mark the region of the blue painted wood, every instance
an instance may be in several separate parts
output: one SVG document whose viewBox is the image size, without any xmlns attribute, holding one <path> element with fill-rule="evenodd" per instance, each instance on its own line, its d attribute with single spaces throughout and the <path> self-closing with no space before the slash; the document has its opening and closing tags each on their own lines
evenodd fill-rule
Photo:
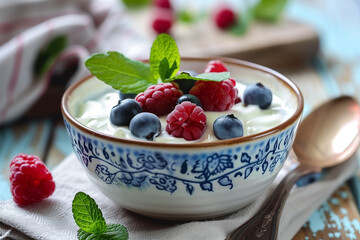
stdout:
<svg viewBox="0 0 360 240">
<path fill-rule="evenodd" d="M 359 238 L 360 228 L 360 223 L 359 218 L 354 218 L 350 216 L 351 214 L 347 211 L 351 211 L 352 209 L 340 207 L 344 205 L 344 202 L 349 202 L 353 201 L 353 200 L 346 187 L 342 186 L 326 201 L 321 205 L 317 211 L 313 213 L 309 219 L 305 224 L 304 227 L 310 230 L 311 234 L 304 239 L 352 239 L 354 240 Z"/>
<path fill-rule="evenodd" d="M 27 123 L 23 123 L 19 124 L 13 126 L 0 129 L 0 167 L 1 171 L 0 178 L 0 200 L 5 200 L 11 198 L 9 187 L 9 182 L 8 178 L 9 174 L 9 164 L 12 158 L 16 155 L 20 153 L 33 154 L 38 156 L 42 159 L 47 143 L 48 139 L 51 129 L 51 119 L 44 119 L 46 120 L 32 121 Z"/>
</svg>

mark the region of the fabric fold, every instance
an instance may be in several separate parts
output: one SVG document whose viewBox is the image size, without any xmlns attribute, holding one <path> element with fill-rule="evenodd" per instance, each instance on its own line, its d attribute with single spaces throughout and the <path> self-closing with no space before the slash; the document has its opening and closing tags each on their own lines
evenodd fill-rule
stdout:
<svg viewBox="0 0 360 240">
<path fill-rule="evenodd" d="M 71 206 L 73 197 L 78 191 L 82 191 L 93 197 L 102 211 L 105 219 L 108 223 L 119 223 L 128 228 L 130 238 L 135 240 L 142 239 L 152 240 L 172 239 L 176 240 L 185 239 L 223 240 L 233 230 L 255 214 L 266 198 L 271 195 L 273 189 L 282 177 L 288 172 L 292 165 L 292 161 L 287 161 L 272 186 L 253 203 L 248 206 L 229 215 L 211 220 L 180 222 L 173 222 L 153 219 L 136 214 L 122 208 L 102 194 L 93 183 L 89 181 L 81 164 L 72 153 L 54 169 L 53 176 L 56 183 L 56 190 L 51 197 L 39 203 L 23 207 L 17 206 L 12 200 L 0 202 L 0 235 L 8 234 L 8 239 L 26 240 L 30 238 L 42 240 L 53 239 L 75 239 L 78 228 L 72 216 Z M 285 206 L 280 222 L 279 239 L 291 239 L 315 210 L 342 184 L 356 172 L 358 165 L 357 155 L 353 157 L 341 165 L 327 169 L 322 180 L 303 187 L 296 187 L 291 191 L 290 196 Z M 11 229 L 10 233 L 6 232 Z"/>
</svg>

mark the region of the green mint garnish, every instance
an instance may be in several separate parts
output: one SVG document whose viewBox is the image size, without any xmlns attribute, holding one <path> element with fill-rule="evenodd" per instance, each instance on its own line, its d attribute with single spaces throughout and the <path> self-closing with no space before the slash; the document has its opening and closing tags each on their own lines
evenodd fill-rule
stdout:
<svg viewBox="0 0 360 240">
<path fill-rule="evenodd" d="M 78 192 L 75 196 L 72 203 L 72 210 L 74 219 L 76 223 L 79 227 L 78 234 L 78 239 L 82 240 L 89 239 L 103 239 L 124 240 L 128 240 L 128 234 L 127 230 L 123 225 L 117 224 L 106 224 L 101 211 L 95 201 L 88 195 L 82 192 Z"/>
<path fill-rule="evenodd" d="M 180 74 L 170 78 L 167 79 L 163 82 L 169 82 L 173 81 L 177 79 L 185 79 L 194 80 L 211 81 L 215 81 L 219 82 L 230 78 L 230 73 L 228 72 L 219 72 L 203 73 L 199 74 L 194 77 L 190 76 L 188 73 L 184 72 L 180 73 Z"/>
<path fill-rule="evenodd" d="M 144 91 L 149 86 L 157 83 L 157 80 L 151 74 L 149 65 L 141 62 L 132 60 L 126 57 L 122 54 L 117 52 L 109 52 L 105 53 L 101 53 L 95 54 L 86 60 L 85 64 L 92 74 L 94 75 L 99 79 L 116 89 L 124 93 L 138 93 Z"/>
<path fill-rule="evenodd" d="M 124 226 L 117 224 L 108 224 L 107 227 L 107 231 L 99 235 L 95 235 L 90 233 L 88 233 L 80 229 L 78 232 L 78 239 L 83 240 L 97 239 L 118 240 L 127 240 L 129 236 L 128 237 L 128 232 L 126 228 Z"/>
<path fill-rule="evenodd" d="M 254 13 L 255 17 L 258 19 L 266 21 L 274 22 L 278 20 L 281 16 L 284 9 L 288 0 L 262 0 L 255 6 Z"/>
<path fill-rule="evenodd" d="M 82 192 L 78 192 L 75 196 L 72 203 L 72 210 L 75 221 L 77 224 L 83 231 L 96 234 L 100 234 L 106 231 L 106 223 L 102 215 L 101 211 L 98 207 L 94 199 L 93 199 L 88 195 Z"/>
<path fill-rule="evenodd" d="M 206 73 L 200 74 L 195 77 L 190 76 L 189 74 L 183 73 L 176 75 L 180 68 L 180 55 L 175 40 L 167 34 L 160 34 L 155 40 L 152 45 L 150 55 L 149 64 L 129 59 L 122 54 L 117 52 L 98 53 L 93 55 L 86 60 L 85 64 L 89 71 L 100 80 L 111 86 L 115 89 L 119 90 L 123 93 L 134 93 L 136 94 L 145 91 L 149 86 L 154 85 L 160 82 L 170 82 L 179 79 L 201 80 L 208 81 L 221 81 L 229 78 L 231 74 L 227 72 L 219 73 Z"/>
<path fill-rule="evenodd" d="M 159 68 L 159 72 L 160 78 L 163 82 L 166 79 L 171 78 L 174 74 L 175 71 L 175 75 L 178 70 L 178 66 L 176 61 L 174 61 L 172 66 L 170 68 L 169 63 L 169 62 L 167 58 L 165 57 L 160 61 Z"/>
<path fill-rule="evenodd" d="M 167 34 L 160 34 L 155 40 L 152 45 L 150 55 L 150 68 L 154 78 L 157 79 L 160 77 L 160 72 L 169 72 L 170 76 L 166 77 L 168 78 L 174 76 L 178 72 L 180 65 L 180 56 L 175 40 Z M 166 58 L 168 63 L 167 68 L 171 68 L 171 71 L 162 69 L 160 69 L 160 63 Z M 162 68 L 166 67 L 164 63 L 161 67 Z"/>
<path fill-rule="evenodd" d="M 40 50 L 35 60 L 34 65 L 34 71 L 35 75 L 40 76 L 41 76 L 48 70 L 50 66 L 59 54 L 66 48 L 67 44 L 67 40 L 65 36 L 61 35 L 62 36 L 57 36 L 52 39 L 48 43 L 44 48 Z"/>
<path fill-rule="evenodd" d="M 253 19 L 254 15 L 254 10 L 253 8 L 249 8 L 248 10 L 239 13 L 235 25 L 230 28 L 230 30 L 233 34 L 238 35 L 242 35 L 246 33 Z"/>
</svg>

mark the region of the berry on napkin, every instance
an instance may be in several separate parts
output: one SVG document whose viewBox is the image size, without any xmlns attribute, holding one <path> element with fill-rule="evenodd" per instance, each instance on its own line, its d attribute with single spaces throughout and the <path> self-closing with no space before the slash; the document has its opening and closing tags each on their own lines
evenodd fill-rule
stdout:
<svg viewBox="0 0 360 240">
<path fill-rule="evenodd" d="M 17 204 L 21 205 L 25 205 L 41 201 L 42 200 L 51 196 L 55 189 L 55 182 L 53 181 L 51 173 L 48 170 L 46 166 L 37 156 L 24 154 L 23 153 L 14 157 L 10 163 L 10 173 L 11 191 L 14 200 Z"/>
</svg>

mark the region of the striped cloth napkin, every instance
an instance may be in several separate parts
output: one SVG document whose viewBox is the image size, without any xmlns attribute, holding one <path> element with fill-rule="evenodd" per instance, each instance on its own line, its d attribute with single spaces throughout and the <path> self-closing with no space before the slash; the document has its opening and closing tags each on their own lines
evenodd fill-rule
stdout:
<svg viewBox="0 0 360 240">
<path fill-rule="evenodd" d="M 121 52 L 130 58 L 141 59 L 148 56 L 150 44 L 137 33 L 125 12 L 120 0 L 0 0 L 0 70 L 1 74 L 0 89 L 0 125 L 15 120 L 25 113 L 48 89 L 50 82 L 54 75 L 75 63 L 77 70 L 68 83 L 69 84 L 85 75 L 89 74 L 85 68 L 83 62 L 89 55 L 95 52 L 102 52 L 110 50 Z"/>
</svg>

